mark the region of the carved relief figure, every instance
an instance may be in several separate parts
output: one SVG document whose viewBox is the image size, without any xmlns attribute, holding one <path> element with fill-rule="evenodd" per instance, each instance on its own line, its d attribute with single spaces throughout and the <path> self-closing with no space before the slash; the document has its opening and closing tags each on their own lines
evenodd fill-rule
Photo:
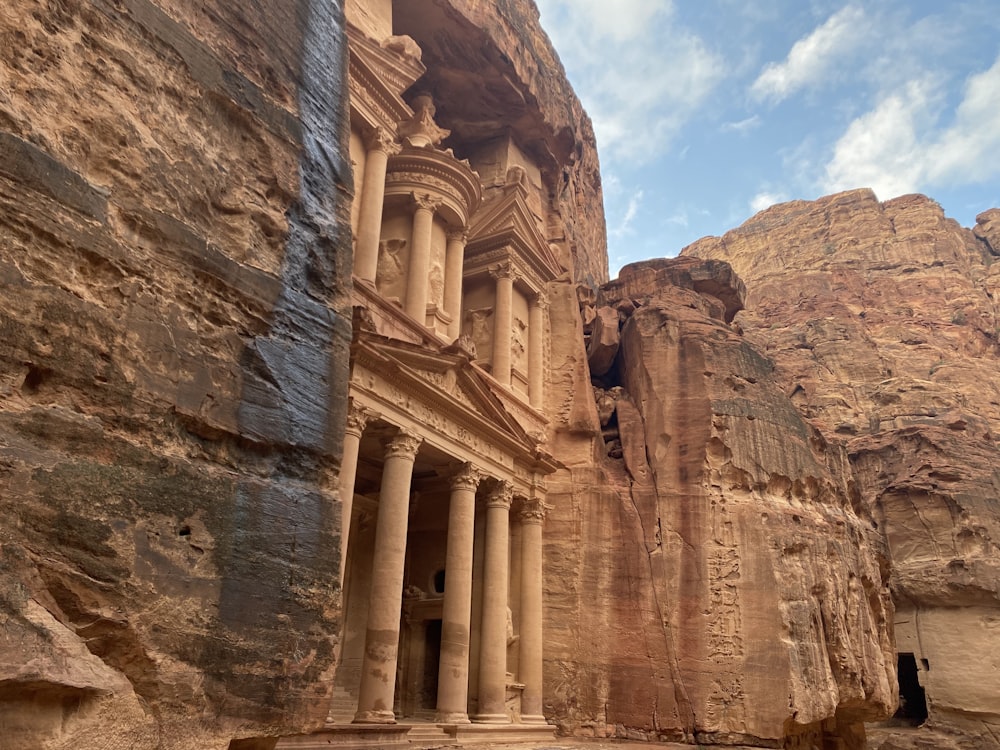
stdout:
<svg viewBox="0 0 1000 750">
<path fill-rule="evenodd" d="M 519 318 L 515 318 L 514 323 L 511 342 L 512 354 L 512 359 L 514 368 L 523 372 L 527 371 L 526 344 L 526 339 L 527 323 Z"/>
<path fill-rule="evenodd" d="M 466 317 L 466 329 L 474 344 L 476 351 L 482 355 L 492 350 L 492 321 L 493 311 L 491 307 L 468 311 Z"/>
<path fill-rule="evenodd" d="M 406 240 L 399 239 L 380 240 L 376 282 L 376 287 L 379 293 L 386 299 L 399 303 L 403 295 L 405 284 L 404 260 L 401 254 L 407 244 Z"/>
<path fill-rule="evenodd" d="M 443 271 L 440 265 L 435 264 L 430 270 L 428 284 L 428 303 L 439 308 L 443 308 L 444 292 L 444 284 Z"/>
</svg>

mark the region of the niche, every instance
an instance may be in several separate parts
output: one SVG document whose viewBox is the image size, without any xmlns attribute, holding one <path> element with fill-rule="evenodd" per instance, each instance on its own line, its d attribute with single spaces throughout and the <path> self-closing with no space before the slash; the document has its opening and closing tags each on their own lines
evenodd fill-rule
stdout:
<svg viewBox="0 0 1000 750">
<path fill-rule="evenodd" d="M 899 653 L 897 659 L 897 669 L 900 692 L 900 698 L 899 707 L 893 718 L 914 726 L 919 726 L 927 719 L 928 713 L 924 688 L 919 684 L 917 663 L 913 653 Z M 922 659 L 925 670 L 929 670 L 929 663 Z"/>
</svg>

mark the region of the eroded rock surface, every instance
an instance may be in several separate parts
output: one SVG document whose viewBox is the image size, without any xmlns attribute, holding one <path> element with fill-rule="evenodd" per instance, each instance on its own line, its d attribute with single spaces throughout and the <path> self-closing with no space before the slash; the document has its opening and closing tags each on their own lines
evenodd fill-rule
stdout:
<svg viewBox="0 0 1000 750">
<path fill-rule="evenodd" d="M 933 726 L 966 732 L 963 747 L 996 747 L 1000 710 L 1000 670 L 994 646 L 1000 614 L 1000 594 L 997 587 L 1000 558 L 1000 477 L 997 460 L 1000 429 L 1000 379 L 997 375 L 998 319 L 997 210 L 984 212 L 971 232 L 944 216 L 938 204 L 922 196 L 907 196 L 879 204 L 872 191 L 863 190 L 769 208 L 722 238 L 706 238 L 686 249 L 683 254 L 728 261 L 748 284 L 747 309 L 736 318 L 749 340 L 776 362 L 774 380 L 791 398 L 803 416 L 828 440 L 847 444 L 858 494 L 885 534 L 891 554 L 897 651 L 916 661 Z"/>
<path fill-rule="evenodd" d="M 850 484 L 846 453 L 805 421 L 772 376 L 773 364 L 727 324 L 743 303 L 744 286 L 725 263 L 686 258 L 635 264 L 602 289 L 595 307 L 621 310 L 621 346 L 612 385 L 606 375 L 596 405 L 608 452 L 591 468 L 579 467 L 569 506 L 575 509 L 575 530 L 568 525 L 549 530 L 552 538 L 566 540 L 579 533 L 585 553 L 561 546 L 548 569 L 554 612 L 550 622 L 556 707 L 570 730 L 600 736 L 766 746 L 810 747 L 812 742 L 841 742 L 843 747 L 861 747 L 860 722 L 889 714 L 896 700 L 885 548 L 866 508 L 858 505 Z M 556 502 L 553 524 L 569 521 L 563 502 Z"/>
<path fill-rule="evenodd" d="M 227 748 L 232 738 L 285 734 L 322 723 L 340 623 L 336 581 L 339 516 L 335 487 L 345 406 L 350 314 L 345 316 L 349 172 L 344 161 L 343 22 L 334 3 L 230 4 L 225 2 L 10 0 L 0 15 L 0 543 L 0 742 L 6 750 L 53 748 Z"/>
</svg>

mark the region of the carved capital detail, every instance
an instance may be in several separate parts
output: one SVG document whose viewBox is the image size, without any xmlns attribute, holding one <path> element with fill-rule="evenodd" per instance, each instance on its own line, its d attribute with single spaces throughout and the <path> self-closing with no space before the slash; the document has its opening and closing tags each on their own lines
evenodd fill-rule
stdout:
<svg viewBox="0 0 1000 750">
<path fill-rule="evenodd" d="M 518 278 L 517 270 L 512 262 L 506 261 L 490 266 L 489 271 L 491 277 L 495 279 L 514 279 Z"/>
<path fill-rule="evenodd" d="M 448 229 L 446 236 L 449 242 L 459 242 L 464 246 L 468 241 L 469 234 L 467 228 L 455 228 L 453 227 Z"/>
<path fill-rule="evenodd" d="M 551 303 L 549 297 L 543 292 L 538 292 L 532 300 L 532 304 L 543 312 L 548 311 L 550 308 Z"/>
<path fill-rule="evenodd" d="M 358 437 L 362 435 L 367 425 L 379 417 L 378 413 L 364 406 L 357 404 L 352 401 L 347 417 L 345 432 Z"/>
<path fill-rule="evenodd" d="M 411 459 L 415 458 L 420 446 L 423 441 L 421 437 L 404 429 L 400 429 L 394 437 L 390 440 L 386 446 L 385 458 L 399 457 Z"/>
<path fill-rule="evenodd" d="M 429 194 L 422 194 L 412 193 L 412 199 L 415 210 L 426 210 L 435 213 L 442 204 L 441 200 L 434 197 Z"/>
<path fill-rule="evenodd" d="M 518 514 L 522 524 L 542 524 L 545 518 L 548 507 L 542 500 L 526 500 L 521 503 Z"/>
<path fill-rule="evenodd" d="M 395 135 L 386 129 L 381 127 L 373 127 L 368 129 L 365 134 L 365 145 L 369 151 L 381 151 L 389 156 L 395 155 L 401 151 L 401 145 L 397 143 Z"/>
<path fill-rule="evenodd" d="M 468 462 L 463 464 L 451 479 L 451 490 L 470 490 L 475 491 L 482 479 L 482 473 L 471 463 Z"/>
<path fill-rule="evenodd" d="M 487 507 L 496 508 L 502 508 L 509 511 L 513 501 L 513 495 L 514 489 L 512 484 L 507 481 L 501 481 L 492 489 L 487 498 Z"/>
</svg>

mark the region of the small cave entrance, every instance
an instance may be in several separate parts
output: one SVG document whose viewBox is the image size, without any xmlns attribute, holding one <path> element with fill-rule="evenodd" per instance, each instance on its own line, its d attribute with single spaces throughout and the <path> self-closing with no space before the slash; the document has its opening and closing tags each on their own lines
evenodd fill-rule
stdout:
<svg viewBox="0 0 1000 750">
<path fill-rule="evenodd" d="M 914 726 L 919 726 L 927 719 L 928 713 L 925 692 L 918 679 L 918 669 L 914 653 L 898 653 L 897 658 L 897 670 L 900 693 L 899 707 L 892 718 Z M 925 670 L 929 669 L 929 665 L 926 660 L 922 660 Z"/>
</svg>

